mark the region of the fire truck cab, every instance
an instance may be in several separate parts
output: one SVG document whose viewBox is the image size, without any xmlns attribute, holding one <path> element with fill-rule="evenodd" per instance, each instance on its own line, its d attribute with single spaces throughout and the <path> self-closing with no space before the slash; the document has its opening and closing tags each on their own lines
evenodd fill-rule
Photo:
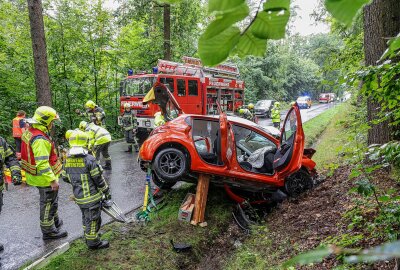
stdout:
<svg viewBox="0 0 400 270">
<path fill-rule="evenodd" d="M 167 85 L 182 109 L 184 113 L 205 115 L 210 114 L 218 114 L 217 103 L 219 103 L 222 110 L 229 114 L 234 114 L 243 105 L 244 99 L 244 82 L 239 79 L 239 71 L 236 65 L 230 64 L 222 64 L 215 67 L 204 67 L 199 59 L 188 57 L 183 57 L 183 63 L 174 62 L 163 60 L 159 60 L 157 66 L 153 68 L 153 74 L 140 73 L 140 74 L 130 75 L 120 83 L 120 111 L 123 112 L 125 103 L 130 103 L 132 109 L 136 114 L 138 121 L 139 132 L 149 133 L 154 127 L 154 114 L 159 111 L 158 105 L 152 103 L 143 105 L 143 99 L 155 82 L 160 82 Z"/>
</svg>

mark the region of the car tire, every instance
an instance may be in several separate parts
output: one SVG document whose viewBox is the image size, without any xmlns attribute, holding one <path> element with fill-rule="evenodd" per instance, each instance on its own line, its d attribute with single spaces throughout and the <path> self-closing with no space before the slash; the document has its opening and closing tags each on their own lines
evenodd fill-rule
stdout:
<svg viewBox="0 0 400 270">
<path fill-rule="evenodd" d="M 286 178 L 285 183 L 285 192 L 291 197 L 296 197 L 300 195 L 302 193 L 312 188 L 313 186 L 313 181 L 311 175 L 305 169 L 301 169 L 293 174 Z"/>
<path fill-rule="evenodd" d="M 168 190 L 172 189 L 172 187 L 178 182 L 176 181 L 166 181 L 158 177 L 156 173 L 153 173 L 152 175 L 152 179 L 154 184 L 161 189 Z"/>
<path fill-rule="evenodd" d="M 183 176 L 187 173 L 188 169 L 188 159 L 186 155 L 180 150 L 176 148 L 166 148 L 157 153 L 153 163 L 153 168 L 158 177 L 168 182 L 177 182 Z"/>
</svg>

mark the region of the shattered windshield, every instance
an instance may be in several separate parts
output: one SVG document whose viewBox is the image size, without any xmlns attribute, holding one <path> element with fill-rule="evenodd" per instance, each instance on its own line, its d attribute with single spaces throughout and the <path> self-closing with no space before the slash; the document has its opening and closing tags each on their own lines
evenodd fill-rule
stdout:
<svg viewBox="0 0 400 270">
<path fill-rule="evenodd" d="M 142 77 L 140 78 L 131 78 L 127 79 L 123 82 L 121 94 L 123 96 L 131 96 L 139 94 L 140 95 L 145 95 L 151 88 L 154 82 L 155 77 Z"/>
</svg>

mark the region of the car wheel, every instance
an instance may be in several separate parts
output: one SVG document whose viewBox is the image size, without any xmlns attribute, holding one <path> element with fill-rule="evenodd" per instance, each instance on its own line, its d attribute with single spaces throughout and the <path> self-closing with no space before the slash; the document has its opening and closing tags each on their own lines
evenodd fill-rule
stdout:
<svg viewBox="0 0 400 270">
<path fill-rule="evenodd" d="M 291 175 L 286 179 L 285 184 L 285 190 L 287 194 L 291 197 L 296 197 L 307 190 L 312 188 L 313 187 L 313 183 L 312 178 L 309 173 L 305 170 L 300 170 L 295 173 Z"/>
<path fill-rule="evenodd" d="M 187 173 L 188 167 L 188 161 L 186 156 L 181 150 L 174 148 L 167 148 L 160 151 L 156 156 L 153 164 L 153 168 L 156 173 L 158 177 L 166 181 L 178 181 L 183 175 Z"/>
<path fill-rule="evenodd" d="M 159 187 L 161 189 L 168 190 L 172 189 L 172 187 L 178 182 L 176 181 L 166 181 L 158 177 L 156 173 L 153 173 L 152 175 L 152 179 L 155 185 Z"/>
</svg>

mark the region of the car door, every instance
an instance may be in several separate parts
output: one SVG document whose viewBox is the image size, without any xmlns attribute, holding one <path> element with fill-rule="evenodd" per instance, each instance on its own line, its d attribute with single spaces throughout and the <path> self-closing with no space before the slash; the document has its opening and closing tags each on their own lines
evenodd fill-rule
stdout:
<svg viewBox="0 0 400 270">
<path fill-rule="evenodd" d="M 280 177 L 285 177 L 300 169 L 303 154 L 304 146 L 304 134 L 302 126 L 301 117 L 299 107 L 295 104 L 288 112 L 285 119 L 282 129 L 281 133 L 280 144 L 278 149 L 274 157 L 273 167 L 276 172 L 282 176 Z"/>
<path fill-rule="evenodd" d="M 219 117 L 220 129 L 221 146 L 220 157 L 224 164 L 226 164 L 227 169 L 230 169 L 231 165 L 231 161 L 233 154 L 233 138 L 231 128 L 231 126 L 227 118 L 227 117 L 226 113 L 222 112 L 221 112 Z"/>
</svg>

